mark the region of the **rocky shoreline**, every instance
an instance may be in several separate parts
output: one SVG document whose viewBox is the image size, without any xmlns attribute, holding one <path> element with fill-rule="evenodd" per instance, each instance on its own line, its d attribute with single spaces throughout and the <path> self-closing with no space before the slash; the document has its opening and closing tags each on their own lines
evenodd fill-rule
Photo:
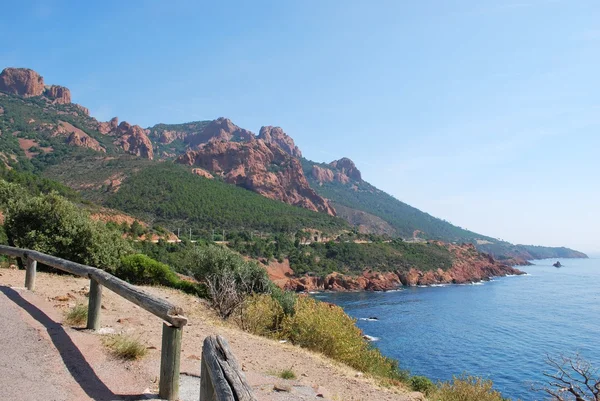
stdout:
<svg viewBox="0 0 600 401">
<path fill-rule="evenodd" d="M 470 244 L 448 245 L 455 258 L 452 268 L 446 270 L 438 269 L 426 271 L 422 271 L 412 268 L 402 271 L 380 272 L 366 271 L 359 275 L 349 275 L 337 273 L 333 273 L 323 277 L 305 275 L 298 277 L 288 277 L 287 281 L 278 283 L 283 289 L 299 292 L 326 291 L 348 292 L 367 291 L 387 291 L 397 289 L 402 286 L 425 286 L 443 284 L 465 284 L 489 280 L 494 277 L 500 277 L 510 275 L 522 275 L 526 273 L 516 268 L 499 262 L 489 255 L 472 251 L 476 248 Z"/>
</svg>

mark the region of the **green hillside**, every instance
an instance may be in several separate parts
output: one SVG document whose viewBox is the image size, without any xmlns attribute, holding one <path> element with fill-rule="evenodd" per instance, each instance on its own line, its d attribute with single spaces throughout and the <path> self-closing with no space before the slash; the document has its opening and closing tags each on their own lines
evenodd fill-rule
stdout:
<svg viewBox="0 0 600 401">
<path fill-rule="evenodd" d="M 236 231 L 253 230 L 269 232 L 285 232 L 292 233 L 303 228 L 314 228 L 319 230 L 336 232 L 350 228 L 344 220 L 265 198 L 248 190 L 224 183 L 216 179 L 211 180 L 191 174 L 185 167 L 167 162 L 152 165 L 140 171 L 124 181 L 118 192 L 109 195 L 105 202 L 106 206 L 121 210 L 149 221 L 153 221 L 172 229 L 178 223 L 199 233 L 207 233 L 213 230 L 232 230 Z"/>
<path fill-rule="evenodd" d="M 331 200 L 335 203 L 350 208 L 366 212 L 382 219 L 391 225 L 396 231 L 396 235 L 406 238 L 413 237 L 413 233 L 417 230 L 421 231 L 420 237 L 451 242 L 471 242 L 478 238 L 492 240 L 492 239 L 453 225 L 441 219 L 432 216 L 398 200 L 392 196 L 378 189 L 365 181 L 343 184 L 335 181 L 321 184 L 315 180 L 311 173 L 312 166 L 316 164 L 324 168 L 332 169 L 329 165 L 317 163 L 304 159 L 302 161 L 304 171 L 311 186 L 320 195 Z"/>
<path fill-rule="evenodd" d="M 112 139 L 105 136 L 96 131 L 96 121 L 86 114 L 76 104 L 52 104 L 42 97 L 23 98 L 7 94 L 0 93 L 0 133 L 0 157 L 6 165 L 28 171 L 40 171 L 48 166 L 58 164 L 68 157 L 96 154 L 96 152 L 87 149 L 70 146 L 65 143 L 65 136 L 55 134 L 55 128 L 60 122 L 67 123 L 81 130 L 99 142 L 106 150 L 107 154 L 118 153 L 117 149 L 112 143 Z M 27 153 L 23 150 L 31 145 Z"/>
<path fill-rule="evenodd" d="M 434 217 L 411 206 L 378 189 L 365 181 L 342 183 L 336 181 L 321 183 L 312 176 L 312 169 L 314 165 L 327 169 L 334 170 L 329 164 L 317 163 L 302 158 L 302 163 L 305 174 L 311 186 L 317 193 L 333 202 L 334 206 L 343 205 L 345 217 L 350 214 L 346 208 L 362 211 L 381 219 L 389 224 L 395 231 L 394 235 L 410 239 L 418 230 L 418 237 L 427 239 L 461 243 L 474 243 L 480 251 L 489 253 L 498 258 L 506 258 L 517 257 L 526 260 L 561 257 L 566 258 L 588 257 L 583 253 L 564 247 L 558 248 L 538 246 L 516 245 L 470 231 L 454 225 L 444 220 Z"/>
</svg>

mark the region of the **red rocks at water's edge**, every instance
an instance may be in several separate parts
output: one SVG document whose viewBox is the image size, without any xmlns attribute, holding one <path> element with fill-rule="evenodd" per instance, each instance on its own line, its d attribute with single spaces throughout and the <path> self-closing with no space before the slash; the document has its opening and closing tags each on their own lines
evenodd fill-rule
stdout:
<svg viewBox="0 0 600 401">
<path fill-rule="evenodd" d="M 401 285 L 408 286 L 443 284 L 463 284 L 488 280 L 493 277 L 524 274 L 524 272 L 507 265 L 501 264 L 488 255 L 478 253 L 473 244 L 451 245 L 447 247 L 453 254 L 455 258 L 453 265 L 449 270 L 438 269 L 425 272 L 412 268 L 407 271 L 387 272 L 383 273 L 373 272 L 366 272 L 358 276 L 353 276 L 336 273 L 329 274 L 325 277 L 304 276 L 300 277 L 292 277 L 281 286 L 287 290 L 300 291 L 384 291 L 396 289 Z"/>
</svg>

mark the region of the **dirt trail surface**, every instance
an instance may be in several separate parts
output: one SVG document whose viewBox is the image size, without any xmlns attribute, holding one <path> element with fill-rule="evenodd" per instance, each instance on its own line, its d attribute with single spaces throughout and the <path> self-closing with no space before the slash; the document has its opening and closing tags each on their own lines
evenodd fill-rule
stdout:
<svg viewBox="0 0 600 401">
<path fill-rule="evenodd" d="M 96 333 L 62 324 L 65 311 L 79 303 L 87 303 L 88 280 L 67 276 L 38 273 L 35 293 L 23 289 L 24 271 L 0 269 L 0 399 L 29 400 L 128 400 L 157 399 L 162 320 L 104 288 L 101 315 L 101 329 Z M 166 299 L 184 308 L 190 323 L 184 328 L 181 361 L 181 401 L 198 401 L 201 348 L 206 335 L 220 334 L 228 340 L 233 352 L 244 371 L 259 400 L 274 401 L 291 401 L 323 399 L 333 401 L 379 400 L 384 401 L 414 401 L 422 399 L 420 393 L 410 393 L 405 390 L 383 388 L 354 370 L 304 349 L 246 333 L 219 319 L 200 299 L 167 288 L 145 287 L 146 291 Z M 103 336 L 114 333 L 126 333 L 142 341 L 148 347 L 148 355 L 141 360 L 126 363 L 111 356 L 103 345 Z M 294 380 L 282 380 L 275 375 L 285 369 L 292 369 L 298 377 Z"/>
</svg>

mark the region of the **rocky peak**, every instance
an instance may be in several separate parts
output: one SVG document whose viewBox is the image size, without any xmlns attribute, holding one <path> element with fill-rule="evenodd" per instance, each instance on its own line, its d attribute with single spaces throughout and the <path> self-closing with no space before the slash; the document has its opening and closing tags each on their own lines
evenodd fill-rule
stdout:
<svg viewBox="0 0 600 401">
<path fill-rule="evenodd" d="M 71 103 L 71 94 L 69 89 L 65 87 L 56 85 L 45 86 L 43 77 L 33 70 L 24 68 L 5 68 L 0 75 L 0 91 L 24 97 L 44 96 L 56 104 L 67 104 Z"/>
<path fill-rule="evenodd" d="M 43 78 L 36 72 L 30 69 L 20 68 L 5 68 L 0 75 L 0 91 L 25 97 L 29 97 L 40 96 L 44 93 L 45 89 Z"/>
<path fill-rule="evenodd" d="M 327 200 L 321 197 L 309 186 L 299 161 L 289 155 L 277 145 L 267 143 L 260 138 L 244 142 L 237 142 L 213 140 L 200 146 L 195 150 L 190 150 L 175 160 L 179 163 L 201 168 L 221 176 L 226 182 L 244 187 L 260 194 L 266 197 L 309 209 L 335 215 L 335 210 L 329 204 Z"/>
<path fill-rule="evenodd" d="M 317 180 L 319 183 L 324 184 L 322 183 L 332 182 L 334 179 L 334 175 L 333 171 L 327 168 L 324 168 L 317 165 L 313 165 L 312 170 L 312 174 L 313 178 Z"/>
<path fill-rule="evenodd" d="M 241 141 L 250 141 L 255 138 L 254 134 L 250 131 L 243 129 L 232 123 L 232 121 L 223 117 L 221 117 L 211 122 L 199 133 L 186 138 L 186 142 L 192 147 L 198 146 L 211 140 L 220 140 L 240 142 Z"/>
<path fill-rule="evenodd" d="M 362 181 L 361 173 L 356 167 L 354 163 L 351 159 L 345 157 L 338 160 L 331 162 L 330 165 L 331 166 L 339 171 L 341 174 L 346 176 L 354 181 Z"/>
<path fill-rule="evenodd" d="M 44 92 L 44 96 L 53 101 L 53 103 L 60 104 L 67 104 L 71 103 L 71 94 L 69 89 L 65 87 L 57 85 L 47 86 Z"/>
<path fill-rule="evenodd" d="M 106 152 L 104 148 L 100 144 L 98 141 L 83 132 L 77 131 L 73 131 L 66 140 L 66 143 L 73 146 L 89 148 L 96 151 L 102 152 Z"/>
<path fill-rule="evenodd" d="M 294 157 L 302 157 L 302 154 L 298 147 L 295 144 L 293 139 L 289 136 L 279 127 L 267 126 L 263 126 L 260 130 L 258 138 L 263 140 L 267 143 L 271 144 L 275 144 L 282 148 L 285 152 Z"/>
<path fill-rule="evenodd" d="M 122 147 L 128 153 L 152 160 L 154 156 L 152 143 L 147 136 L 145 130 L 141 127 L 137 125 L 132 125 L 123 120 L 118 126 L 116 130 L 118 137 L 114 142 L 118 146 Z"/>
<path fill-rule="evenodd" d="M 100 133 L 106 135 L 111 133 L 115 133 L 117 129 L 119 124 L 118 121 L 118 117 L 113 117 L 110 121 L 106 122 L 99 122 L 98 124 L 98 128 L 97 128 Z"/>
</svg>

